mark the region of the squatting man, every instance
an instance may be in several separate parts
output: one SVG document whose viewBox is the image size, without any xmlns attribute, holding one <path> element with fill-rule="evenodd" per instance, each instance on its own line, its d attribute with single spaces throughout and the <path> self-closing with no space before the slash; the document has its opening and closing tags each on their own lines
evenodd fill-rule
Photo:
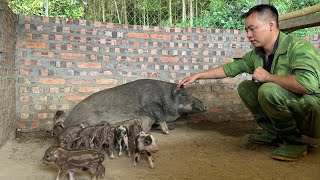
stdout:
<svg viewBox="0 0 320 180">
<path fill-rule="evenodd" d="M 237 90 L 239 95 L 248 109 L 252 112 L 256 121 L 266 132 L 263 134 L 249 134 L 249 141 L 254 143 L 274 145 L 279 147 L 272 152 L 272 158 L 277 160 L 292 161 L 297 160 L 307 153 L 307 149 L 308 145 L 302 140 L 302 135 L 306 135 L 314 138 L 320 138 L 320 57 L 319 53 L 309 41 L 290 35 L 285 34 L 279 30 L 278 15 L 277 9 L 271 5 L 262 4 L 253 7 L 243 15 L 246 33 L 247 38 L 254 47 L 251 51 L 247 53 L 240 59 L 211 69 L 203 72 L 197 73 L 185 78 L 178 84 L 178 88 L 194 82 L 199 79 L 219 79 L 227 77 L 233 77 L 241 73 L 247 73 L 252 74 L 252 80 L 246 80 L 240 83 Z"/>
</svg>

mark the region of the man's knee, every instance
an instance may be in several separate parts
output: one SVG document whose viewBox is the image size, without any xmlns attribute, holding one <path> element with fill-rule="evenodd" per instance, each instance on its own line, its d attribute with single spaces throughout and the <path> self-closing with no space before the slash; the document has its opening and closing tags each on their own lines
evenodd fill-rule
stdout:
<svg viewBox="0 0 320 180">
<path fill-rule="evenodd" d="M 265 83 L 261 85 L 258 91 L 258 101 L 261 103 L 268 101 L 266 102 L 272 102 L 279 101 L 280 98 L 281 100 L 281 93 L 283 89 L 280 85 L 273 83 Z"/>
<path fill-rule="evenodd" d="M 243 100 L 243 96 L 244 97 L 248 95 L 248 92 L 252 91 L 254 86 L 256 86 L 253 81 L 249 80 L 245 80 L 243 81 L 238 85 L 237 90 L 239 95 Z"/>
</svg>

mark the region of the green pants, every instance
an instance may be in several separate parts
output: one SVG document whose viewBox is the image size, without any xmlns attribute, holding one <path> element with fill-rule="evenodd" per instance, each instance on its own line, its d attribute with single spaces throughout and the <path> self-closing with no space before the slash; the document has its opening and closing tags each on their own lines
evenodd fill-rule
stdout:
<svg viewBox="0 0 320 180">
<path fill-rule="evenodd" d="M 300 136 L 303 134 L 315 138 L 320 138 L 320 98 L 310 95 L 298 95 L 287 90 L 275 83 L 260 83 L 246 80 L 238 85 L 238 92 L 244 103 L 253 114 L 258 124 L 265 130 L 269 132 L 274 133 L 280 136 L 285 136 L 294 134 Z"/>
</svg>

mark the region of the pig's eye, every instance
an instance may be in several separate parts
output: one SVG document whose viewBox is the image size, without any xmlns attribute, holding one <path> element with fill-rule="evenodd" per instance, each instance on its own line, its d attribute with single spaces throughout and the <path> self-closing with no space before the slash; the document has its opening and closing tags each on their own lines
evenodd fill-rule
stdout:
<svg viewBox="0 0 320 180">
<path fill-rule="evenodd" d="M 46 159 L 49 159 L 51 157 L 48 155 L 46 155 Z"/>
<path fill-rule="evenodd" d="M 151 141 L 147 140 L 145 140 L 144 143 L 145 146 L 147 146 L 151 145 Z"/>
<path fill-rule="evenodd" d="M 180 103 L 181 102 L 185 102 L 187 100 L 187 96 L 183 94 L 182 93 L 180 97 L 179 98 Z"/>
</svg>

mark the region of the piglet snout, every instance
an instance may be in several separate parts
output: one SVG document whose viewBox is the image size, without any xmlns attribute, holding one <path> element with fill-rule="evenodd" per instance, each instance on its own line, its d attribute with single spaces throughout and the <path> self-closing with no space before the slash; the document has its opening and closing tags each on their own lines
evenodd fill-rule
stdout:
<svg viewBox="0 0 320 180">
<path fill-rule="evenodd" d="M 151 150 L 154 154 L 155 153 L 160 149 L 156 146 L 155 146 L 154 147 L 153 146 Z"/>
</svg>

